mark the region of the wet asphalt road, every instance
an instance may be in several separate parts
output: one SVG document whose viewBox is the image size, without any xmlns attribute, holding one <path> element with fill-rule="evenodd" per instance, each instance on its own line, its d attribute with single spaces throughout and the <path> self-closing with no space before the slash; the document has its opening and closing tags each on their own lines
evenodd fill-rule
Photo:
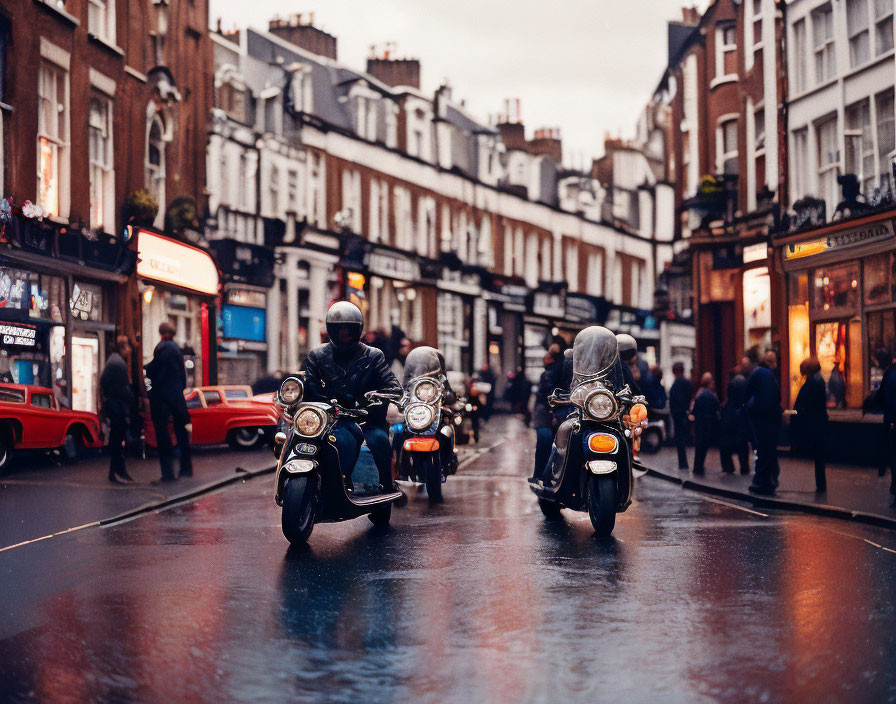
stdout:
<svg viewBox="0 0 896 704">
<path fill-rule="evenodd" d="M 393 513 L 392 527 L 380 533 L 365 519 L 316 527 L 308 550 L 288 551 L 270 494 L 270 478 L 255 479 L 177 507 L 104 528 L 92 528 L 0 553 L 0 696 L 7 701 L 197 701 L 491 702 L 554 701 L 896 701 L 896 534 L 806 516 L 762 514 L 706 498 L 649 478 L 639 481 L 636 504 L 619 518 L 613 538 L 595 540 L 586 514 L 566 512 L 564 522 L 546 523 L 525 483 L 531 457 L 532 432 L 498 421 L 483 443 L 495 445 L 447 481 L 444 504 L 431 508 L 421 495 Z"/>
</svg>

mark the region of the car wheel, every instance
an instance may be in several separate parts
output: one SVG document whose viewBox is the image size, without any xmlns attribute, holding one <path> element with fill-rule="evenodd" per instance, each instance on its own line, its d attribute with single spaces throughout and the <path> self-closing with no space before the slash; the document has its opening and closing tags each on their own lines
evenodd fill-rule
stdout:
<svg viewBox="0 0 896 704">
<path fill-rule="evenodd" d="M 256 447 L 261 443 L 263 438 L 262 434 L 258 432 L 258 428 L 240 428 L 232 431 L 229 437 L 229 443 L 232 449 L 238 450 L 239 449 L 252 449 Z"/>
<path fill-rule="evenodd" d="M 11 434 L 7 431 L 0 429 L 0 473 L 4 472 L 9 466 L 12 454 L 13 444 L 11 438 Z"/>
<path fill-rule="evenodd" d="M 662 443 L 662 436 L 660 430 L 656 428 L 652 428 L 648 427 L 643 433 L 641 437 L 641 452 L 648 454 L 655 454 L 661 449 Z"/>
<path fill-rule="evenodd" d="M 69 430 L 66 434 L 62 447 L 62 454 L 63 460 L 67 463 L 75 463 L 82 457 L 84 446 L 82 436 L 77 432 L 73 430 Z"/>
</svg>

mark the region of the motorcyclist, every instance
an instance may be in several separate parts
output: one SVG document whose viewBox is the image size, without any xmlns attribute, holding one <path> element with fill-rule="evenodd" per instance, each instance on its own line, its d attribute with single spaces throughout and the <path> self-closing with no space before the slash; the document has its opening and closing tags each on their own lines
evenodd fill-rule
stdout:
<svg viewBox="0 0 896 704">
<path fill-rule="evenodd" d="M 624 380 L 628 384 L 633 395 L 644 395 L 645 389 L 649 386 L 650 378 L 649 365 L 643 360 L 639 359 L 636 340 L 629 334 L 621 333 L 616 335 L 620 358 L 623 368 Z"/>
<path fill-rule="evenodd" d="M 302 367 L 305 374 L 305 400 L 327 402 L 334 399 L 343 407 L 356 408 L 366 405 L 365 393 L 375 391 L 401 396 L 401 386 L 391 370 L 382 351 L 360 342 L 364 324 L 363 314 L 359 308 L 344 300 L 333 304 L 327 312 L 326 327 L 330 341 L 310 352 Z M 335 447 L 347 487 L 351 488 L 351 474 L 359 455 L 362 442 L 366 441 L 379 472 L 380 482 L 387 491 L 394 487 L 391 469 L 391 450 L 386 421 L 387 403 L 368 406 L 368 415 L 362 423 L 363 429 L 354 420 L 340 419 L 332 429 L 331 445 Z"/>
</svg>

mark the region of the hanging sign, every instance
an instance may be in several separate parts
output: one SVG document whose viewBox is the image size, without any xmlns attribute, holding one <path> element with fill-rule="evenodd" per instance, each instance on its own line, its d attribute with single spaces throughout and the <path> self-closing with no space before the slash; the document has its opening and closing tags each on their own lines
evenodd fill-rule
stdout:
<svg viewBox="0 0 896 704">
<path fill-rule="evenodd" d="M 141 277 L 158 281 L 209 295 L 216 295 L 218 291 L 218 272 L 215 263 L 209 254 L 202 250 L 145 230 L 140 230 L 138 238 L 138 255 L 137 274 Z"/>
<path fill-rule="evenodd" d="M 36 346 L 36 330 L 34 327 L 0 323 L 0 339 L 4 346 L 32 347 Z"/>
</svg>

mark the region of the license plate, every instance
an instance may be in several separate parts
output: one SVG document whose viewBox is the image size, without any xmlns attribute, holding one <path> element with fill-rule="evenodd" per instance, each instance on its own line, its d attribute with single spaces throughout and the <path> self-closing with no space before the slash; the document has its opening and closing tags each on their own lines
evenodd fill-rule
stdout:
<svg viewBox="0 0 896 704">
<path fill-rule="evenodd" d="M 306 443 L 301 443 L 296 448 L 299 453 L 308 455 L 312 455 L 316 454 L 317 450 L 316 446 L 312 444 Z"/>
</svg>

